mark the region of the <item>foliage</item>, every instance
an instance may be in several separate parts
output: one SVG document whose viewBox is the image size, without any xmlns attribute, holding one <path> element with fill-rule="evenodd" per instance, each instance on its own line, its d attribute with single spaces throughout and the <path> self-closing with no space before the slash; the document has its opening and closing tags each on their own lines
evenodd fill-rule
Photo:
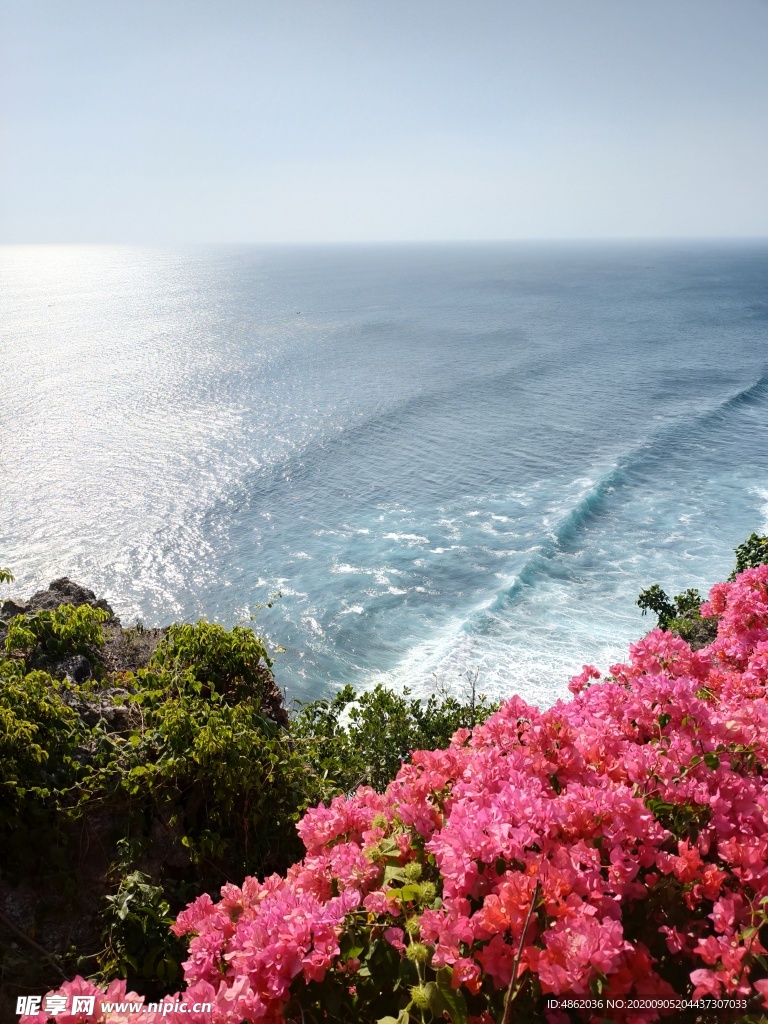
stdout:
<svg viewBox="0 0 768 1024">
<path fill-rule="evenodd" d="M 39 648 L 48 656 L 59 657 L 71 654 L 87 654 L 90 648 L 103 646 L 104 638 L 100 624 L 110 617 L 105 610 L 87 605 L 75 606 L 67 603 L 54 610 L 42 610 L 31 615 L 20 614 L 10 620 L 5 644 L 7 652 L 28 655 Z"/>
<path fill-rule="evenodd" d="M 150 669 L 137 674 L 133 681 L 136 689 L 127 702 L 141 710 L 144 725 L 130 735 L 99 769 L 102 785 L 157 806 L 173 801 L 174 794 L 185 793 L 183 805 L 171 811 L 170 822 L 197 868 L 197 879 L 206 878 L 211 885 L 247 871 L 271 870 L 290 861 L 297 851 L 294 823 L 304 805 L 311 779 L 292 746 L 287 733 L 262 714 L 258 695 L 231 703 L 211 685 L 205 697 L 197 692 L 198 681 L 185 673 L 186 688 L 178 692 L 178 675 L 166 676 Z"/>
<path fill-rule="evenodd" d="M 655 584 L 640 593 L 636 603 L 642 610 L 644 616 L 649 610 L 656 614 L 658 628 L 666 629 L 669 623 L 677 614 L 676 604 L 671 601 L 659 584 Z"/>
<path fill-rule="evenodd" d="M 14 577 L 12 573 L 6 568 L 0 568 L 0 584 L 6 583 L 10 583 L 14 582 Z"/>
<path fill-rule="evenodd" d="M 27 816 L 37 814 L 48 802 L 53 809 L 58 809 L 75 784 L 80 772 L 77 751 L 84 738 L 84 730 L 78 716 L 61 698 L 66 686 L 41 671 L 25 673 L 23 664 L 10 660 L 0 661 L 0 827 L 11 832 L 23 831 L 29 823 Z"/>
<path fill-rule="evenodd" d="M 415 752 L 382 794 L 367 786 L 309 811 L 298 825 L 307 855 L 284 874 L 223 886 L 219 902 L 203 894 L 178 916 L 173 931 L 190 937 L 183 999 L 213 1004 L 205 1018 L 221 1024 L 352 1021 L 362 1024 L 480 1024 L 542 1019 L 541 995 L 645 997 L 740 1000 L 736 1019 L 758 1019 L 768 996 L 768 608 L 768 565 L 760 565 L 713 589 L 700 614 L 717 620 L 717 639 L 696 652 L 680 637 L 656 628 L 631 648 L 629 662 L 612 666 L 606 679 L 591 665 L 571 681 L 572 698 L 542 712 L 514 696 L 472 733 L 460 729 L 445 750 Z M 637 1022 L 661 1019 L 651 1007 L 628 1018 Z M 549 1020 L 590 1019 L 591 1013 L 574 1011 Z M 170 1011 L 162 1020 L 180 1024 L 190 1016 Z M 128 1019 L 156 1023 L 151 1012 Z M 97 1008 L 92 1020 L 112 1020 Z"/>
<path fill-rule="evenodd" d="M 671 601 L 657 583 L 641 593 L 636 604 L 641 608 L 644 614 L 649 610 L 656 612 L 658 629 L 668 630 L 676 619 L 685 617 L 693 614 L 700 616 L 700 607 L 704 599 L 697 589 L 689 588 Z"/>
<path fill-rule="evenodd" d="M 466 703 L 450 695 L 432 695 L 424 702 L 411 697 L 407 687 L 400 695 L 380 685 L 358 695 L 351 686 L 346 686 L 332 700 L 320 700 L 300 705 L 292 724 L 292 734 L 300 742 L 304 758 L 313 766 L 317 775 L 326 781 L 329 795 L 352 790 L 364 783 L 379 789 L 384 789 L 412 750 L 435 749 L 447 745 L 458 728 L 470 728 L 487 718 L 498 707 L 489 703 L 484 695 L 477 696 L 471 679 L 472 690 Z"/>
<path fill-rule="evenodd" d="M 656 614 L 658 628 L 682 637 L 696 649 L 703 647 L 712 642 L 716 635 L 716 621 L 702 617 L 700 609 L 704 599 L 697 589 L 690 588 L 671 600 L 659 584 L 655 584 L 640 593 L 636 603 L 642 610 L 644 616 L 649 610 Z"/>
<path fill-rule="evenodd" d="M 230 877 L 287 866 L 301 851 L 294 822 L 309 799 L 310 780 L 289 739 L 261 710 L 261 689 L 271 681 L 263 642 L 241 626 L 229 631 L 203 624 L 172 629 L 148 669 L 95 683 L 60 682 L 43 671 L 30 671 L 19 657 L 0 662 L 0 846 L 3 850 L 3 873 L 13 881 L 33 875 L 72 903 L 72 865 L 80 862 L 95 833 L 105 852 L 111 850 L 116 876 L 105 906 L 106 945 L 99 958 L 102 977 L 127 976 L 144 987 L 171 982 L 180 944 L 167 930 L 166 924 L 189 897 L 191 883 L 217 886 Z M 103 611 L 89 607 L 62 606 L 55 611 L 16 617 L 9 625 L 7 648 L 15 652 L 64 656 L 100 646 Z M 168 876 L 151 845 L 160 827 L 176 872 Z M 117 854 L 120 837 L 133 836 L 134 858 Z M 105 688 L 117 684 L 121 696 L 103 695 Z M 110 718 L 108 710 L 124 704 L 120 718 Z M 130 903 L 130 916 L 119 916 Z"/>
<path fill-rule="evenodd" d="M 736 559 L 736 566 L 729 579 L 733 580 L 738 574 L 749 568 L 753 568 L 759 565 L 768 563 L 768 537 L 762 537 L 753 532 L 747 540 L 735 549 Z"/>
<path fill-rule="evenodd" d="M 246 699 L 259 694 L 272 663 L 265 644 L 252 630 L 242 625 L 236 625 L 230 632 L 218 624 L 202 620 L 195 624 L 176 624 L 172 625 L 152 656 L 149 668 L 163 674 L 165 679 L 174 678 L 182 688 L 189 687 L 196 693 L 205 696 L 217 694 L 229 700 Z"/>
<path fill-rule="evenodd" d="M 125 978 L 130 970 L 133 977 L 146 982 L 174 983 L 180 975 L 180 964 L 185 951 L 184 945 L 170 930 L 173 920 L 170 907 L 160 886 L 153 885 L 146 875 L 137 870 L 121 877 L 116 893 L 106 897 L 104 915 L 104 937 L 106 944 L 99 956 L 99 963 L 103 977 L 110 979 L 117 977 Z"/>
</svg>

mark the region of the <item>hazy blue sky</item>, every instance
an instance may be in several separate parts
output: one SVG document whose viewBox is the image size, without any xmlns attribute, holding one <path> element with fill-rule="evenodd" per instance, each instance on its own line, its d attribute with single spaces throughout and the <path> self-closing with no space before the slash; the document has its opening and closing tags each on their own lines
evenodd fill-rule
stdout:
<svg viewBox="0 0 768 1024">
<path fill-rule="evenodd" d="M 0 0 L 0 86 L 1 92 L 0 241 L 235 242 L 634 236 L 768 236 L 768 0 Z"/>
</svg>

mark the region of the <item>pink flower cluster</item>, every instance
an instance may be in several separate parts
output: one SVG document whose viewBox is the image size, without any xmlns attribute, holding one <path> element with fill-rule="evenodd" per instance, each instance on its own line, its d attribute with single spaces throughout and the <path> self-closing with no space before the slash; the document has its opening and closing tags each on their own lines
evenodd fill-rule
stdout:
<svg viewBox="0 0 768 1024">
<path fill-rule="evenodd" d="M 353 980 L 359 961 L 340 956 L 340 942 L 353 921 L 374 930 L 403 955 L 414 934 L 426 950 L 429 971 L 450 967 L 453 986 L 472 996 L 506 991 L 514 972 L 519 986 L 533 982 L 542 993 L 742 998 L 768 1004 L 768 972 L 765 967 L 768 909 L 768 566 L 760 566 L 714 588 L 702 614 L 718 617 L 718 637 L 711 646 L 695 652 L 681 638 L 655 629 L 630 649 L 629 663 L 613 666 L 605 679 L 590 665 L 570 684 L 575 697 L 541 713 L 515 696 L 472 734 L 460 729 L 447 750 L 414 753 L 382 796 L 367 788 L 308 812 L 298 828 L 309 853 L 285 875 L 223 888 L 219 903 L 203 895 L 180 915 L 174 930 L 192 936 L 184 974 L 189 993 L 212 1002 L 211 1024 L 282 1023 L 289 998 L 300 1001 L 307 984 L 335 973 Z M 394 899 L 381 854 L 385 844 L 407 876 L 412 861 L 438 872 L 437 898 L 426 903 Z M 191 1022 L 190 1016 L 166 1016 L 165 1022 Z M 632 1020 L 656 1020 L 655 1010 Z M 88 1020 L 117 1021 L 97 1014 Z"/>
</svg>

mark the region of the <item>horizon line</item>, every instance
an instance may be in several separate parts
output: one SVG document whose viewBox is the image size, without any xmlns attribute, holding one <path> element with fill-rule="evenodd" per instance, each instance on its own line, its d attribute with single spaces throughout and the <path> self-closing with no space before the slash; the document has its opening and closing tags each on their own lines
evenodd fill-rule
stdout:
<svg viewBox="0 0 768 1024">
<path fill-rule="evenodd" d="M 0 248 L 23 247 L 73 247 L 82 246 L 163 248 L 168 247 L 218 247 L 241 248 L 268 247 L 272 248 L 366 246 L 490 245 L 529 244 L 673 243 L 753 243 L 768 242 L 768 233 L 760 235 L 661 235 L 541 236 L 486 238 L 437 238 L 283 240 L 222 241 L 218 240 L 193 241 L 167 240 L 162 241 L 124 240 L 104 240 L 8 241 L 0 239 Z"/>
</svg>

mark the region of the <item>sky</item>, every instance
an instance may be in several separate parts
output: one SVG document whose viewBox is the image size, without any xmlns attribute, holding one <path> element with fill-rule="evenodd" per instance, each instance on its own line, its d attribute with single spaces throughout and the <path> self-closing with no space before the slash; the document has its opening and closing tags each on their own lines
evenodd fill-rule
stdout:
<svg viewBox="0 0 768 1024">
<path fill-rule="evenodd" d="M 768 237 L 768 0 L 0 0 L 0 243 L 270 243 L 658 237 Z"/>
</svg>

